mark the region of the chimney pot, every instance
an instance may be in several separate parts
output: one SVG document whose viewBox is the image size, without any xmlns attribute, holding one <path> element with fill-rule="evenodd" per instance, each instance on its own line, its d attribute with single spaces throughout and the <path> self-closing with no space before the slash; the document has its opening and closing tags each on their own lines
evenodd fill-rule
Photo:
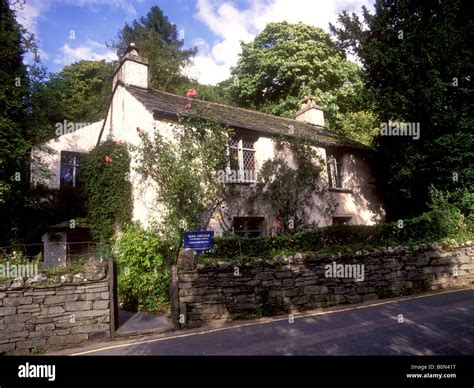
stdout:
<svg viewBox="0 0 474 388">
<path fill-rule="evenodd" d="M 117 82 L 120 81 L 125 84 L 144 88 L 148 88 L 148 68 L 149 66 L 147 58 L 140 56 L 139 50 L 134 43 L 130 43 L 114 72 L 112 85 L 112 89 L 114 89 Z"/>
<path fill-rule="evenodd" d="M 310 95 L 306 95 L 303 99 L 301 104 L 300 109 L 296 114 L 295 119 L 299 121 L 303 121 L 314 125 L 323 126 L 324 128 L 324 113 L 321 107 L 317 105 L 315 101 L 314 96 Z"/>
</svg>

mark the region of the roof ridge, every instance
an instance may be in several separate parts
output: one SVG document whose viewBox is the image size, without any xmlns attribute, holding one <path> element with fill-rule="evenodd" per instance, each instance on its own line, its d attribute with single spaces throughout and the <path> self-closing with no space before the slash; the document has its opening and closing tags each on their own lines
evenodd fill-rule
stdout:
<svg viewBox="0 0 474 388">
<path fill-rule="evenodd" d="M 280 121 L 280 126 L 284 126 L 287 124 L 296 124 L 301 128 L 297 129 L 310 134 L 312 131 L 315 136 L 323 138 L 332 139 L 335 141 L 341 141 L 343 146 L 344 143 L 349 146 L 368 150 L 372 150 L 372 148 L 349 137 L 343 134 L 338 133 L 321 126 L 312 124 L 305 121 L 301 121 L 257 111 L 225 104 L 182 96 L 173 93 L 157 90 L 150 88 L 146 88 L 128 84 L 124 84 L 125 88 L 131 90 L 131 92 L 139 92 L 149 94 L 151 97 L 160 98 L 159 96 L 165 100 L 169 97 L 176 99 L 190 102 L 195 101 L 202 105 L 207 104 L 208 106 L 223 109 L 229 109 L 241 111 L 243 115 L 248 114 L 270 119 Z M 171 104 L 175 104 L 178 102 L 170 102 Z M 276 128 L 274 128 L 277 132 L 281 132 Z M 267 130 L 271 130 L 270 126 Z"/>
<path fill-rule="evenodd" d="M 153 92 L 185 99 L 191 101 L 198 101 L 202 103 L 210 104 L 219 106 L 224 107 L 228 107 L 260 115 L 286 120 L 286 121 L 300 123 L 328 131 L 330 133 L 327 135 L 341 136 L 345 137 L 339 134 L 332 131 L 326 127 L 309 123 L 304 121 L 300 121 L 282 116 L 279 116 L 263 112 L 245 108 L 215 102 L 203 100 L 196 98 L 190 98 L 172 93 L 158 90 L 150 88 L 143 88 L 138 86 L 132 85 L 126 85 L 127 88 L 130 87 L 143 90 L 149 92 Z"/>
</svg>

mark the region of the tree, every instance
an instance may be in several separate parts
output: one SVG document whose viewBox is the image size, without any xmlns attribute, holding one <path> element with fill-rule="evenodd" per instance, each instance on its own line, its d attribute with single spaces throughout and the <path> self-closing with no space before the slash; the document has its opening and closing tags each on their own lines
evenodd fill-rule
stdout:
<svg viewBox="0 0 474 388">
<path fill-rule="evenodd" d="M 0 167 L 0 212 L 2 219 L 0 226 L 0 245 L 6 245 L 23 241 L 28 238 L 30 230 L 34 229 L 34 225 L 31 221 L 35 206 L 30 195 L 29 174 L 30 149 L 33 142 L 42 136 L 31 102 L 30 89 L 32 84 L 38 81 L 37 77 L 41 77 L 41 67 L 38 62 L 37 49 L 34 36 L 30 34 L 16 22 L 14 12 L 10 7 L 8 1 L 1 0 L 2 18 L 0 33 Z M 24 54 L 28 51 L 32 52 L 34 56 L 34 64 L 27 67 L 23 61 Z"/>
<path fill-rule="evenodd" d="M 65 120 L 78 123 L 94 122 L 104 118 L 108 107 L 107 101 L 111 94 L 112 76 L 116 63 L 112 62 L 83 60 L 65 67 L 59 72 L 51 75 L 48 81 L 37 85 L 33 91 L 33 104 L 38 112 L 49 126 L 50 135 L 54 134 L 55 123 L 61 123 Z"/>
<path fill-rule="evenodd" d="M 196 54 L 197 48 L 183 49 L 184 40 L 180 38 L 175 24 L 171 23 L 159 7 L 153 6 L 145 17 L 133 21 L 130 26 L 128 23 L 119 32 L 117 42 L 113 42 L 111 46 L 115 49 L 119 57 L 123 55 L 128 45 L 133 42 L 140 48 L 142 55 L 148 58 L 150 66 L 150 87 L 157 89 L 182 94 L 188 86 L 189 79 L 182 74 L 182 69 L 190 63 L 190 59 Z"/>
<path fill-rule="evenodd" d="M 204 85 L 195 80 L 190 80 L 188 84 L 189 88 L 193 88 L 199 91 L 197 97 L 201 100 L 209 101 L 223 104 L 230 105 L 234 104 L 230 97 L 228 93 L 228 89 L 226 86 L 229 81 L 224 81 L 216 85 Z"/>
<path fill-rule="evenodd" d="M 370 118 L 370 107 L 365 97 L 361 69 L 354 63 L 347 61 L 344 54 L 331 39 L 329 34 L 318 28 L 302 24 L 283 23 L 271 23 L 250 43 L 242 43 L 242 53 L 236 66 L 232 71 L 233 83 L 230 87 L 230 93 L 235 103 L 241 106 L 277 115 L 293 118 L 300 105 L 300 100 L 306 95 L 314 95 L 318 104 L 325 110 L 326 126 L 331 129 L 345 133 L 354 138 L 364 139 L 373 132 L 373 122 L 360 120 L 354 113 Z M 352 131 L 348 131 L 349 125 L 357 119 L 359 125 L 353 127 Z"/>
<path fill-rule="evenodd" d="M 376 2 L 374 15 L 363 7 L 363 18 L 343 12 L 338 19 L 339 27 L 331 26 L 332 31 L 338 39 L 339 47 L 358 56 L 363 65 L 366 84 L 375 104 L 375 109 L 381 124 L 387 124 L 391 121 L 402 123 L 414 123 L 420 126 L 420 139 L 406 136 L 378 136 L 377 141 L 379 159 L 377 163 L 379 180 L 386 199 L 387 213 L 392 220 L 418 214 L 426 210 L 431 185 L 446 192 L 472 190 L 474 177 L 472 165 L 474 154 L 471 77 L 473 73 L 472 39 L 474 33 L 470 1 L 461 0 L 432 2 L 391 0 Z"/>
</svg>

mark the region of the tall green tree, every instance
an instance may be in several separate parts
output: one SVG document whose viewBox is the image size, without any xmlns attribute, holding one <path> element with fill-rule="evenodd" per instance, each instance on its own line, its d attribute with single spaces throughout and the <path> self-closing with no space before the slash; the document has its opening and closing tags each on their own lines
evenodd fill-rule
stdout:
<svg viewBox="0 0 474 388">
<path fill-rule="evenodd" d="M 66 121 L 84 123 L 97 121 L 104 118 L 108 107 L 107 101 L 111 94 L 112 76 L 116 63 L 114 62 L 83 60 L 64 67 L 60 72 L 51 74 L 48 81 L 35 85 L 32 96 L 33 104 L 44 122 L 48 123 L 50 136 L 55 136 L 55 123 Z"/>
<path fill-rule="evenodd" d="M 31 145 L 36 139 L 41 138 L 41 126 L 36 127 L 34 111 L 31 103 L 30 88 L 40 75 L 40 68 L 34 64 L 28 67 L 24 64 L 23 59 L 26 52 L 30 51 L 37 54 L 37 48 L 33 36 L 17 23 L 14 12 L 6 0 L 1 0 L 0 4 L 2 12 L 2 16 L 0 32 L 0 177 L 0 213 L 2 221 L 0 225 L 0 246 L 22 241 L 27 238 L 32 227 L 30 220 L 34 206 L 30 194 L 29 175 L 29 166 Z"/>
<path fill-rule="evenodd" d="M 232 71 L 232 81 L 229 92 L 235 103 L 241 106 L 274 114 L 293 118 L 299 107 L 301 99 L 308 94 L 314 95 L 318 104 L 325 110 L 326 125 L 331 129 L 345 133 L 354 138 L 370 143 L 374 125 L 374 118 L 370 111 L 370 105 L 365 95 L 361 69 L 354 63 L 347 60 L 343 51 L 339 49 L 328 34 L 319 28 L 300 23 L 295 24 L 283 23 L 270 23 L 251 43 L 242 43 L 242 53 L 236 66 Z M 357 121 L 357 125 L 349 125 Z"/>
<path fill-rule="evenodd" d="M 380 123 L 386 123 L 390 120 L 420 124 L 420 140 L 407 136 L 378 136 L 379 160 L 377 164 L 380 184 L 385 195 L 388 217 L 394 219 L 415 215 L 427 209 L 430 186 L 449 192 L 472 191 L 474 180 L 474 135 L 472 131 L 474 121 L 472 113 L 473 99 L 472 79 L 474 67 L 472 44 L 474 33 L 471 2 L 464 0 L 423 2 L 412 0 L 377 0 L 373 15 L 364 7 L 362 17 L 344 12 L 338 18 L 339 25 L 330 27 L 338 40 L 339 47 L 358 56 L 363 65 L 366 85 L 373 98 Z"/>
<path fill-rule="evenodd" d="M 118 56 L 121 57 L 130 43 L 135 43 L 140 50 L 142 55 L 148 58 L 150 66 L 150 87 L 157 89 L 182 94 L 190 80 L 182 74 L 182 69 L 189 64 L 191 59 L 197 52 L 197 48 L 184 49 L 184 39 L 180 38 L 176 25 L 170 22 L 161 9 L 157 6 L 153 6 L 146 16 L 134 21 L 130 24 L 127 23 L 118 33 L 118 41 L 112 43 L 112 47 L 116 50 Z"/>
</svg>

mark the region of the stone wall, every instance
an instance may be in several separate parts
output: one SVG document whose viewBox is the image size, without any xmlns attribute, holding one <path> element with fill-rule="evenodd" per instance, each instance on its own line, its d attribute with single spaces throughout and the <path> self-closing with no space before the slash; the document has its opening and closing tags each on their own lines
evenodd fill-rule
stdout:
<svg viewBox="0 0 474 388">
<path fill-rule="evenodd" d="M 92 340 L 110 338 L 114 332 L 114 305 L 113 262 L 88 267 L 84 277 L 77 275 L 73 277 L 63 276 L 59 279 L 53 280 L 41 277 L 37 279 L 29 279 L 25 282 L 20 278 L 0 283 L 0 353 L 18 355 L 59 349 L 76 346 Z"/>
<path fill-rule="evenodd" d="M 181 326 L 196 327 L 205 323 L 221 319 L 233 319 L 294 312 L 349 303 L 355 303 L 382 298 L 456 287 L 471 287 L 474 283 L 474 246 L 471 242 L 448 245 L 439 244 L 376 249 L 371 251 L 364 251 L 349 255 L 319 254 L 312 253 L 298 254 L 289 257 L 278 256 L 271 260 L 258 260 L 246 263 L 220 261 L 215 264 L 197 264 L 193 270 L 172 270 L 172 300 L 174 321 L 178 322 L 181 317 Z M 353 277 L 330 276 L 328 270 L 338 264 L 349 265 L 364 265 L 364 277 L 361 282 Z"/>
</svg>

